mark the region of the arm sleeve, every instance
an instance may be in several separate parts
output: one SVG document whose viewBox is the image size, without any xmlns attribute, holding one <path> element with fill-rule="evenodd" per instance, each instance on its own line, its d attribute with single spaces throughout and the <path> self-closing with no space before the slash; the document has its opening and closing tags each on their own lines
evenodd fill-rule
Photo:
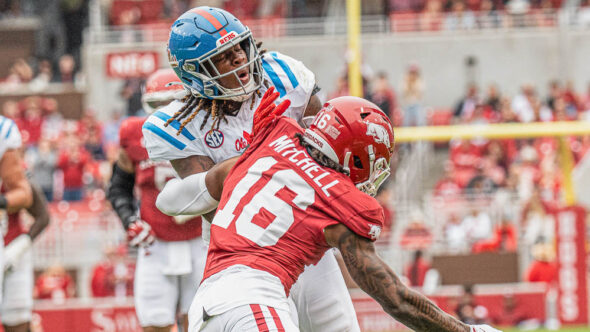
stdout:
<svg viewBox="0 0 590 332">
<path fill-rule="evenodd" d="M 134 200 L 133 191 L 135 180 L 135 174 L 124 172 L 115 162 L 113 169 L 111 180 L 107 192 L 107 198 L 110 202 L 113 208 L 121 220 L 123 227 L 127 230 L 128 226 L 137 218 L 137 214 Z"/>
<path fill-rule="evenodd" d="M 157 208 L 165 214 L 172 216 L 181 215 L 203 215 L 215 209 L 219 202 L 210 195 L 205 183 L 205 179 L 207 172 L 202 172 L 187 177 L 183 179 L 176 178 L 168 181 L 163 189 L 158 196 L 156 203 Z"/>
</svg>

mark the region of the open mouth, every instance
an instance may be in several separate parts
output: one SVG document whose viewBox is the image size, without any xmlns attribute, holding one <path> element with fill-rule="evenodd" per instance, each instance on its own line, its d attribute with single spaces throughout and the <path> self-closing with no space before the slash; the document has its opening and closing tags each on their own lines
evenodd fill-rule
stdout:
<svg viewBox="0 0 590 332">
<path fill-rule="evenodd" d="M 247 84 L 250 80 L 250 75 L 248 69 L 243 69 L 238 72 L 238 77 L 242 84 Z"/>
</svg>

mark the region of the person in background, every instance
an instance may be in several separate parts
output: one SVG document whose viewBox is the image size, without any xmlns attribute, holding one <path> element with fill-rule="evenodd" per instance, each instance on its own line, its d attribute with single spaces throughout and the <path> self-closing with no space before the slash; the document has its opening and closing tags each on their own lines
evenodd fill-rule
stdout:
<svg viewBox="0 0 590 332">
<path fill-rule="evenodd" d="M 53 149 L 49 140 L 42 138 L 39 142 L 37 149 L 29 149 L 24 157 L 30 166 L 33 180 L 41 189 L 49 202 L 53 201 L 54 179 L 54 174 L 57 162 L 57 152 Z"/>
<path fill-rule="evenodd" d="M 92 297 L 117 297 L 121 298 L 133 295 L 134 268 L 134 264 L 128 262 L 127 255 L 127 249 L 125 244 L 117 247 L 107 247 L 105 250 L 106 259 L 98 263 L 93 269 L 91 283 Z"/>
<path fill-rule="evenodd" d="M 63 302 L 64 299 L 74 297 L 75 293 L 75 285 L 73 280 L 69 274 L 66 271 L 63 266 L 57 264 L 50 267 L 41 274 L 37 279 L 35 283 L 34 294 L 34 298 L 39 299 L 50 299 L 56 302 Z"/>
<path fill-rule="evenodd" d="M 423 258 L 423 252 L 420 250 L 416 250 L 414 253 L 414 258 L 410 264 L 406 265 L 405 270 L 405 275 L 408 279 L 411 286 L 422 287 L 424 283 L 425 276 L 427 272 L 430 268 L 430 264 Z"/>
<path fill-rule="evenodd" d="M 424 84 L 422 80 L 419 67 L 413 63 L 408 68 L 401 85 L 402 93 L 402 101 L 404 105 L 403 126 L 410 126 L 414 125 L 418 126 L 422 126 L 426 124 L 426 116 L 423 110 L 422 102 L 424 91 Z"/>
<path fill-rule="evenodd" d="M 66 145 L 65 149 L 61 151 L 58 158 L 57 167 L 63 171 L 64 175 L 64 190 L 63 199 L 67 201 L 78 201 L 83 199 L 83 175 L 85 168 L 90 163 L 90 157 L 88 153 L 82 146 L 78 137 L 74 135 L 70 135 L 66 140 Z"/>
<path fill-rule="evenodd" d="M 532 253 L 534 260 L 528 268 L 524 279 L 528 282 L 543 282 L 550 284 L 557 282 L 558 271 L 556 263 L 554 261 L 554 248 L 549 244 L 541 242 L 533 246 Z"/>
<path fill-rule="evenodd" d="M 376 78 L 373 85 L 373 91 L 371 95 L 370 100 L 378 106 L 385 112 L 387 116 L 393 119 L 394 114 L 396 107 L 396 97 L 394 92 L 388 81 L 388 78 L 386 73 L 382 71 L 377 73 Z"/>
</svg>

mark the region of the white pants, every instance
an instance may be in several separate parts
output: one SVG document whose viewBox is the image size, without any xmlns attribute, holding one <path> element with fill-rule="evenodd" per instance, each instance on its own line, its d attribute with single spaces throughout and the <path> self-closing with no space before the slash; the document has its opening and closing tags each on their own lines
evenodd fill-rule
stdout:
<svg viewBox="0 0 590 332">
<path fill-rule="evenodd" d="M 134 289 L 135 295 L 135 308 L 141 326 L 152 326 L 161 327 L 175 324 L 177 312 L 184 314 L 188 313 L 190 305 L 202 278 L 206 261 L 207 249 L 201 237 L 187 241 L 169 242 L 158 240 L 146 249 L 140 247 L 136 268 Z"/>
<path fill-rule="evenodd" d="M 299 330 L 290 318 L 290 313 L 284 310 L 277 309 L 263 305 L 253 304 L 236 307 L 222 314 L 214 316 L 205 321 L 200 331 L 205 332 L 298 332 Z M 198 331 L 188 331 L 191 332 L 200 332 Z"/>
<path fill-rule="evenodd" d="M 4 231 L 2 228 L 2 231 L 0 231 L 0 285 L 3 285 L 4 258 L 3 254 L 4 248 Z M 3 287 L 0 287 L 0 306 L 2 303 L 3 293 L 2 291 Z M 4 227 L 4 223 L 0 220 L 0 228 Z"/>
<path fill-rule="evenodd" d="M 4 274 L 3 286 L 2 303 L 0 314 L 3 325 L 13 326 L 32 321 L 33 296 L 33 285 L 34 287 L 33 276 L 32 251 L 30 247 L 21 257 L 20 261 L 9 271 Z"/>
<path fill-rule="evenodd" d="M 350 331 L 361 332 L 349 292 L 334 254 L 334 249 L 329 249 L 315 266 L 307 266 L 291 289 L 290 295 L 296 306 L 299 319 L 299 327 L 302 332 L 346 332 Z"/>
</svg>

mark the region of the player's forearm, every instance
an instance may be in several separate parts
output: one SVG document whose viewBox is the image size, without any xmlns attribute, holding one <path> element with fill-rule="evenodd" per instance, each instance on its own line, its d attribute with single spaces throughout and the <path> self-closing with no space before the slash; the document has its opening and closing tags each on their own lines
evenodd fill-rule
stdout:
<svg viewBox="0 0 590 332">
<path fill-rule="evenodd" d="M 46 200 L 44 194 L 40 188 L 36 184 L 31 184 L 33 201 L 32 205 L 27 210 L 35 220 L 33 224 L 29 230 L 28 234 L 31 238 L 33 240 L 48 226 L 50 221 L 50 217 L 48 209 Z"/>
<path fill-rule="evenodd" d="M 118 164 L 114 164 L 112 175 L 109 186 L 107 190 L 107 198 L 110 202 L 112 207 L 119 217 L 125 229 L 127 229 L 129 225 L 136 217 L 136 207 L 135 209 L 133 190 L 135 181 L 135 177 L 133 173 L 129 173 L 120 168 Z"/>
<path fill-rule="evenodd" d="M 23 208 L 28 208 L 32 203 L 32 193 L 31 188 L 29 183 L 25 178 L 4 194 L 5 204 L 5 208 L 9 213 L 16 212 Z"/>
<path fill-rule="evenodd" d="M 367 244 L 368 240 L 363 239 L 348 231 L 341 236 L 339 247 L 348 269 L 354 281 L 380 304 L 386 312 L 407 326 L 417 331 L 468 332 L 470 327 L 444 312 L 424 296 L 404 286 L 395 274 L 376 254 L 371 244 Z M 369 250 L 362 247 L 371 246 Z"/>
<path fill-rule="evenodd" d="M 235 157 L 224 161 L 216 165 L 208 171 L 205 180 L 207 189 L 213 198 L 218 201 L 220 200 L 223 189 L 223 183 L 225 179 L 239 158 L 240 157 Z"/>
<path fill-rule="evenodd" d="M 156 207 L 165 214 L 172 216 L 183 215 L 203 215 L 214 210 L 218 206 L 218 201 L 209 194 L 206 184 L 206 177 L 209 172 L 203 172 L 194 174 L 182 179 L 175 178 L 168 181 L 158 196 L 156 202 Z"/>
</svg>

